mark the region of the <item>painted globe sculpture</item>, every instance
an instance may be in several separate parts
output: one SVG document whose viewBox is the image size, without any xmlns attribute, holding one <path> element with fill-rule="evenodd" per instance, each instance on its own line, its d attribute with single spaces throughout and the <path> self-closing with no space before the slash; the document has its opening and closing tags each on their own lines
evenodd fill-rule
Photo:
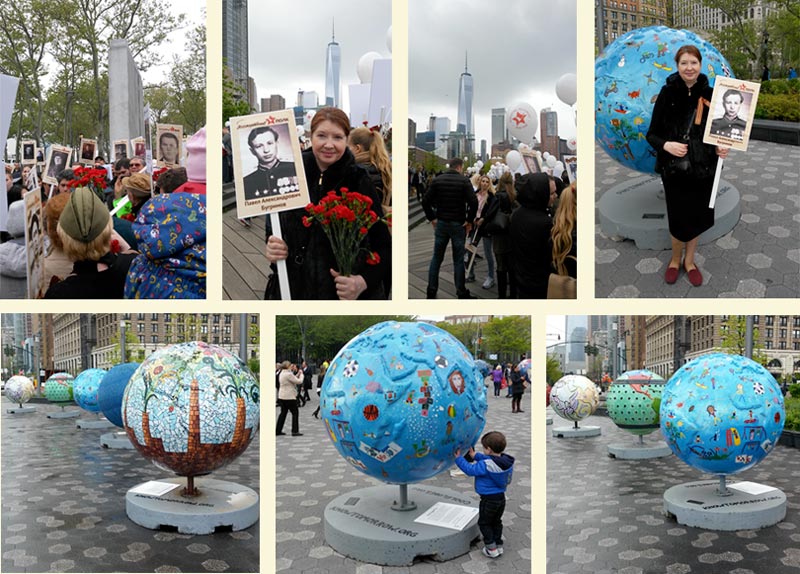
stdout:
<svg viewBox="0 0 800 574">
<path fill-rule="evenodd" d="M 67 403 L 73 401 L 73 384 L 74 378 L 69 373 L 63 372 L 59 372 L 50 376 L 45 383 L 44 388 L 44 392 L 45 398 L 51 402 L 56 403 Z"/>
<path fill-rule="evenodd" d="M 550 406 L 551 402 L 551 396 L 552 386 L 548 384 L 546 384 L 546 406 Z"/>
<path fill-rule="evenodd" d="M 529 379 L 529 374 L 531 366 L 531 359 L 525 359 L 518 364 L 519 369 L 521 374 Z"/>
<path fill-rule="evenodd" d="M 188 477 L 207 474 L 231 462 L 245 450 L 259 429 L 259 381 L 238 357 L 221 348 L 202 342 L 189 342 L 164 347 L 151 354 L 132 375 L 124 394 L 122 406 L 124 428 L 136 449 L 160 468 Z"/>
<path fill-rule="evenodd" d="M 618 427 L 635 435 L 647 435 L 660 428 L 660 419 L 659 415 L 663 388 L 666 384 L 666 380 L 649 370 L 632 370 L 624 373 L 617 378 L 611 386 L 606 397 L 606 405 L 609 416 Z"/>
<path fill-rule="evenodd" d="M 100 369 L 87 369 L 79 374 L 74 380 L 73 385 L 73 393 L 75 402 L 83 409 L 92 412 L 99 412 L 100 408 L 98 400 L 98 392 L 100 384 L 107 372 L 106 370 Z"/>
<path fill-rule="evenodd" d="M 98 401 L 100 409 L 105 417 L 116 426 L 123 428 L 121 408 L 125 389 L 129 381 L 139 364 L 135 362 L 130 362 L 117 365 L 108 370 L 101 382 L 98 392 Z"/>
<path fill-rule="evenodd" d="M 475 365 L 478 369 L 482 376 L 485 377 L 489 375 L 493 368 L 484 360 L 477 359 L 475 361 Z"/>
<path fill-rule="evenodd" d="M 5 384 L 5 396 L 13 403 L 19 404 L 20 407 L 31 399 L 34 393 L 34 387 L 32 381 L 27 377 L 21 375 L 17 375 L 8 379 Z"/>
<path fill-rule="evenodd" d="M 614 159 L 626 167 L 648 174 L 653 173 L 655 168 L 655 151 L 645 139 L 651 120 L 653 107 L 666 78 L 678 70 L 674 58 L 679 47 L 689 44 L 696 46 L 702 54 L 702 70 L 713 87 L 717 75 L 733 77 L 730 65 L 714 46 L 688 30 L 675 30 L 661 25 L 633 30 L 614 41 L 595 62 L 595 137 L 599 146 Z"/>
<path fill-rule="evenodd" d="M 321 393 L 321 413 L 331 440 L 338 451 L 348 462 L 366 474 L 388 483 L 400 484 L 421 481 L 447 469 L 454 462 L 456 449 L 465 450 L 476 443 L 484 426 L 487 405 L 483 379 L 469 351 L 455 338 L 443 330 L 425 323 L 384 322 L 373 326 L 355 337 L 341 349 L 329 366 Z"/>
<path fill-rule="evenodd" d="M 781 391 L 773 376 L 760 364 L 741 356 L 717 353 L 702 356 L 686 364 L 671 377 L 662 394 L 661 415 L 661 429 L 672 451 L 686 463 L 704 472 L 721 475 L 738 473 L 757 464 L 770 452 L 780 437 L 784 424 L 784 405 Z"/>
<path fill-rule="evenodd" d="M 550 405 L 556 413 L 563 418 L 572 421 L 580 421 L 593 414 L 599 404 L 599 393 L 597 387 L 593 381 L 581 375 L 567 375 L 559 379 L 552 388 L 550 394 Z"/>
</svg>

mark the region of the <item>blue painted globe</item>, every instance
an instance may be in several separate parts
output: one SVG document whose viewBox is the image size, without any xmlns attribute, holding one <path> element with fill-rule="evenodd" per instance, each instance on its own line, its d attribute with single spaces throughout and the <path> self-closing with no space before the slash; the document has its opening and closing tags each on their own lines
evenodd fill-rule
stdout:
<svg viewBox="0 0 800 574">
<path fill-rule="evenodd" d="M 475 365 L 478 369 L 482 376 L 485 377 L 489 375 L 492 370 L 492 368 L 487 362 L 483 360 L 477 359 L 475 361 Z"/>
<path fill-rule="evenodd" d="M 126 386 L 140 363 L 130 362 L 117 365 L 111 368 L 106 374 L 101 381 L 98 393 L 98 400 L 100 409 L 105 417 L 116 426 L 124 428 L 121 410 L 122 402 Z"/>
<path fill-rule="evenodd" d="M 595 137 L 598 144 L 615 160 L 627 167 L 648 174 L 653 173 L 655 168 L 655 151 L 646 141 L 645 136 L 649 128 L 654 104 L 666 78 L 678 69 L 673 59 L 679 47 L 689 44 L 696 46 L 702 54 L 702 71 L 708 78 L 712 87 L 717 75 L 733 77 L 730 65 L 715 47 L 695 34 L 686 30 L 676 30 L 663 26 L 656 26 L 633 30 L 614 41 L 595 62 Z"/>
<path fill-rule="evenodd" d="M 321 413 L 332 442 L 342 456 L 362 472 L 385 482 L 399 484 L 417 482 L 431 477 L 452 466 L 457 448 L 463 451 L 476 443 L 484 426 L 487 405 L 483 379 L 470 353 L 458 340 L 443 330 L 425 323 L 384 322 L 367 329 L 344 346 L 329 365 L 321 393 Z"/>
<path fill-rule="evenodd" d="M 73 387 L 74 400 L 82 409 L 92 412 L 99 412 L 100 408 L 98 400 L 98 392 L 101 382 L 106 374 L 106 371 L 102 369 L 87 369 L 79 374 L 74 380 Z"/>
<path fill-rule="evenodd" d="M 781 434 L 784 424 L 784 404 L 780 388 L 772 375 L 758 363 L 741 356 L 717 353 L 702 356 L 686 364 L 672 376 L 662 394 L 661 415 L 661 429 L 672 451 L 686 463 L 704 472 L 725 475 L 738 473 L 757 464 L 771 451 Z"/>
<path fill-rule="evenodd" d="M 529 374 L 531 366 L 531 359 L 525 359 L 518 364 L 519 369 L 521 374 L 527 378 L 530 378 Z"/>
</svg>

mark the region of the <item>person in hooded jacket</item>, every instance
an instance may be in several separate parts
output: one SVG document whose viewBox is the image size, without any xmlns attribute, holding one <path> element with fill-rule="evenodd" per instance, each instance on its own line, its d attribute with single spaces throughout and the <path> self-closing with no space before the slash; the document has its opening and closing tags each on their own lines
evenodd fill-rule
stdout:
<svg viewBox="0 0 800 574">
<path fill-rule="evenodd" d="M 338 108 L 327 107 L 317 111 L 311 123 L 311 149 L 303 151 L 303 164 L 311 202 L 316 204 L 330 191 L 338 191 L 343 188 L 360 193 L 372 199 L 372 209 L 379 219 L 369 230 L 361 244 L 364 252 L 359 259 L 353 274 L 348 277 L 340 275 L 336 267 L 336 260 L 328 238 L 320 225 L 316 223 L 307 228 L 303 223 L 305 209 L 290 210 L 279 213 L 282 238 L 273 235 L 269 217 L 266 224 L 266 257 L 270 261 L 272 272 L 265 294 L 266 299 L 281 299 L 277 278 L 277 261 L 286 260 L 291 297 L 295 300 L 385 299 L 384 282 L 385 267 L 391 248 L 391 239 L 387 226 L 380 219 L 384 214 L 379 198 L 366 170 L 358 166 L 352 153 L 347 146 L 350 124 L 348 116 Z M 378 256 L 376 264 L 367 264 L 367 252 L 375 252 Z"/>
<path fill-rule="evenodd" d="M 515 458 L 505 453 L 507 444 L 505 436 L 496 430 L 485 434 L 480 440 L 485 453 L 478 453 L 471 447 L 465 457 L 461 456 L 460 449 L 455 450 L 455 463 L 466 475 L 475 477 L 475 491 L 480 497 L 478 525 L 484 540 L 483 554 L 491 558 L 496 558 L 503 554 L 503 546 L 502 533 L 503 529 L 502 518 L 505 507 L 505 492 L 512 479 Z"/>
<path fill-rule="evenodd" d="M 510 225 L 510 233 L 513 249 L 513 273 L 519 299 L 546 299 L 548 282 L 551 269 L 552 253 L 550 239 L 552 220 L 547 210 L 556 198 L 556 184 L 546 173 L 524 174 L 516 179 L 515 186 L 519 207 L 512 215 Z"/>
<path fill-rule="evenodd" d="M 668 77 L 656 100 L 646 139 L 657 152 L 656 171 L 661 174 L 666 199 L 668 222 L 672 246 L 672 256 L 665 273 L 665 283 L 672 284 L 677 281 L 682 266 L 685 270 L 692 286 L 701 286 L 703 278 L 694 261 L 698 237 L 714 225 L 714 208 L 708 208 L 718 157 L 727 158 L 728 149 L 704 144 L 702 140 L 713 90 L 704 74 L 700 73 L 702 56 L 698 48 L 692 45 L 679 47 L 675 57 L 678 71 Z M 689 158 L 691 169 L 679 168 L 682 158 Z"/>
</svg>

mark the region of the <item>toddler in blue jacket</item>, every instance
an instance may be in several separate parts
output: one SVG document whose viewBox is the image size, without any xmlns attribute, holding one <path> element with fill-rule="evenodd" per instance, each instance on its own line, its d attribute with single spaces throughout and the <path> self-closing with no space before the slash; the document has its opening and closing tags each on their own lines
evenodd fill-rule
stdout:
<svg viewBox="0 0 800 574">
<path fill-rule="evenodd" d="M 491 431 L 480 438 L 484 453 L 478 453 L 471 447 L 465 456 L 461 456 L 460 449 L 455 451 L 455 463 L 466 475 L 475 477 L 475 489 L 480 498 L 478 525 L 484 540 L 483 553 L 490 558 L 497 558 L 503 553 L 502 530 L 502 517 L 505 507 L 505 492 L 512 479 L 514 457 L 504 453 L 507 444 L 505 436 L 497 431 Z"/>
</svg>

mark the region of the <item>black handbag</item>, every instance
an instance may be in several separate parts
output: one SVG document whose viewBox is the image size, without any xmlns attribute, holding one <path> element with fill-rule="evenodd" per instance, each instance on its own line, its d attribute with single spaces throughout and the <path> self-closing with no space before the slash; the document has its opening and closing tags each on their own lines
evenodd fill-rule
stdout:
<svg viewBox="0 0 800 574">
<path fill-rule="evenodd" d="M 500 235 L 508 233 L 510 222 L 510 214 L 498 209 L 490 221 L 484 223 L 483 228 L 486 234 L 494 236 L 495 235 Z"/>
</svg>

